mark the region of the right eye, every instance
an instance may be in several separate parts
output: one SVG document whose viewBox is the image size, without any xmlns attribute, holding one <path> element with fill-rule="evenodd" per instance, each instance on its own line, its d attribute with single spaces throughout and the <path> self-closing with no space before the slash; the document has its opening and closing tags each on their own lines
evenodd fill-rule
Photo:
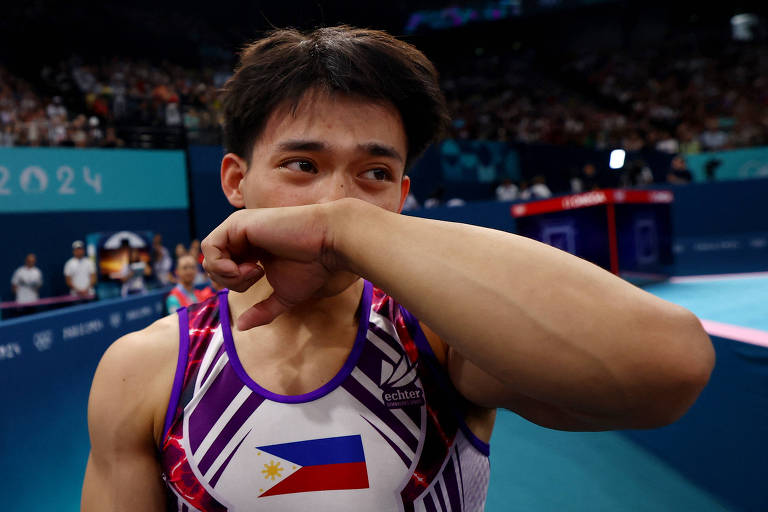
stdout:
<svg viewBox="0 0 768 512">
<path fill-rule="evenodd" d="M 315 174 L 319 173 L 316 167 L 311 161 L 305 160 L 293 160 L 282 163 L 279 167 L 280 167 L 300 172 Z"/>
</svg>

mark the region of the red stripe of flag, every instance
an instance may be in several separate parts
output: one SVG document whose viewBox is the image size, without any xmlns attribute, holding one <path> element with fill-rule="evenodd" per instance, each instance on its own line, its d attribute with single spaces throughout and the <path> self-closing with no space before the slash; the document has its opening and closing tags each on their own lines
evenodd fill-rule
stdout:
<svg viewBox="0 0 768 512">
<path fill-rule="evenodd" d="M 303 467 L 260 495 L 260 497 L 303 492 L 331 490 L 360 489 L 369 488 L 366 463 L 362 462 L 308 466 Z"/>
</svg>

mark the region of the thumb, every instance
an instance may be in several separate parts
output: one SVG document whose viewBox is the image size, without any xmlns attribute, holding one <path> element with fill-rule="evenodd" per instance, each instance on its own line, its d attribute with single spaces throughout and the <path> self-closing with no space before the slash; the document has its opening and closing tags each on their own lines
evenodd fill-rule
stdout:
<svg viewBox="0 0 768 512">
<path fill-rule="evenodd" d="M 274 292 L 268 298 L 254 305 L 243 313 L 237 318 L 236 325 L 241 332 L 258 326 L 265 325 L 270 323 L 281 314 L 290 309 L 291 305 L 282 300 Z"/>
</svg>

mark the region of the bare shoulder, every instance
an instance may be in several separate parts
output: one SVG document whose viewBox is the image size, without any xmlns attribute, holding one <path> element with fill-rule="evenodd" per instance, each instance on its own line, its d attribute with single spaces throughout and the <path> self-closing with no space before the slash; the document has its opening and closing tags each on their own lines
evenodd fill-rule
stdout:
<svg viewBox="0 0 768 512">
<path fill-rule="evenodd" d="M 100 366 L 105 364 L 119 367 L 130 366 L 134 363 L 141 362 L 145 365 L 151 365 L 159 359 L 166 357 L 174 357 L 178 347 L 178 338 L 179 332 L 177 314 L 172 314 L 158 320 L 142 330 L 132 332 L 120 338 L 111 345 L 105 353 L 101 361 Z M 152 357 L 153 361 L 147 360 L 146 357 Z M 143 368 L 136 368 L 137 371 L 143 371 Z"/>
<path fill-rule="evenodd" d="M 171 390 L 178 356 L 179 332 L 177 316 L 173 314 L 160 319 L 146 328 L 121 337 L 110 346 L 102 357 L 94 377 L 89 402 L 89 427 L 93 438 L 95 430 L 107 432 L 113 427 L 132 430 L 121 434 L 158 440 L 161 433 L 164 416 Z"/>
<path fill-rule="evenodd" d="M 106 510 L 165 510 L 160 467 L 156 455 L 165 410 L 172 385 L 178 348 L 178 335 L 177 316 L 173 315 L 157 321 L 145 329 L 124 336 L 112 344 L 104 354 L 95 373 L 88 404 L 88 423 L 91 446 L 82 492 L 82 510 L 87 512 Z"/>
</svg>

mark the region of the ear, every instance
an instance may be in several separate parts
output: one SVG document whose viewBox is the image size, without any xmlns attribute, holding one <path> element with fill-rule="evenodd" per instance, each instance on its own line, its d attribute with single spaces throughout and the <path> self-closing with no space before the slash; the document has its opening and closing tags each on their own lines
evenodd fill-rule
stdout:
<svg viewBox="0 0 768 512">
<path fill-rule="evenodd" d="M 404 175 L 401 182 L 401 196 L 398 211 L 399 214 L 402 210 L 405 202 L 410 190 L 410 178 Z"/>
<path fill-rule="evenodd" d="M 230 204 L 238 208 L 244 207 L 244 200 L 241 188 L 241 184 L 246 175 L 248 169 L 247 164 L 243 159 L 234 153 L 227 153 L 222 159 L 220 172 L 222 189 Z"/>
</svg>

